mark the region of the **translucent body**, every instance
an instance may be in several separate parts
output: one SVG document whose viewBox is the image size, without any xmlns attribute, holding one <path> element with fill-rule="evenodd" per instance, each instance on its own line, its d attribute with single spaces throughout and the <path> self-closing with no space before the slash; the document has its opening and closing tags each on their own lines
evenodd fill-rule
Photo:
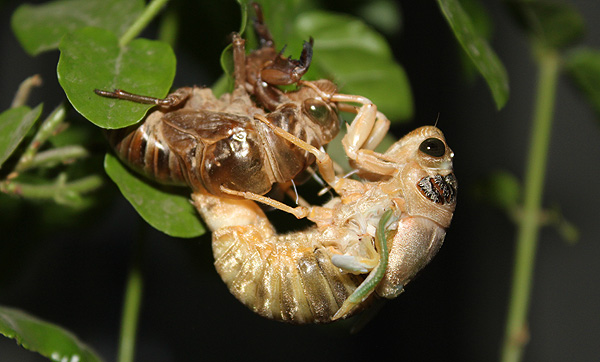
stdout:
<svg viewBox="0 0 600 362">
<path fill-rule="evenodd" d="M 361 181 L 342 178 L 327 179 L 339 195 L 323 206 L 308 207 L 307 217 L 316 225 L 305 230 L 286 234 L 278 234 L 258 206 L 249 200 L 228 200 L 207 194 L 197 193 L 192 194 L 195 206 L 213 232 L 213 251 L 217 270 L 234 295 L 252 310 L 268 318 L 295 323 L 323 323 L 350 316 L 365 307 L 374 296 L 393 298 L 402 292 L 407 283 L 432 259 L 442 244 L 456 204 L 456 181 L 452 173 L 452 151 L 447 147 L 442 133 L 436 127 L 423 127 L 412 132 L 396 143 L 384 154 L 368 152 L 372 157 L 366 164 L 357 157 L 357 167 L 369 172 L 372 180 L 379 173 L 379 180 Z M 375 246 L 375 233 L 383 227 L 387 237 L 388 259 L 385 271 L 370 287 L 353 296 L 354 292 L 377 267 L 380 258 Z M 438 176 L 454 179 L 451 186 L 454 197 L 443 203 L 436 202 L 424 192 L 419 182 Z M 441 156 L 427 154 L 420 149 L 420 144 L 432 136 L 443 142 L 444 152 Z M 391 222 L 381 226 L 380 222 L 384 214 L 392 210 Z M 367 271 L 353 268 L 355 264 L 363 266 Z M 380 167 L 375 167 L 374 159 L 381 162 Z M 435 189 L 434 193 L 443 194 L 443 189 Z M 347 257 L 338 262 L 340 254 Z M 345 263 L 348 257 L 354 263 Z M 323 168 L 328 163 L 318 163 Z"/>
</svg>

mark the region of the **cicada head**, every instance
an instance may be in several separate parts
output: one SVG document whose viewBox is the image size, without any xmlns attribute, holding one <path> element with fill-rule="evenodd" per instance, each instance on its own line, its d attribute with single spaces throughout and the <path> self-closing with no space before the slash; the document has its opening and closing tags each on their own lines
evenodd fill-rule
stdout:
<svg viewBox="0 0 600 362">
<path fill-rule="evenodd" d="M 389 241 L 389 262 L 383 279 L 377 289 L 378 295 L 389 298 L 397 296 L 403 288 L 435 255 L 441 246 L 455 209 L 457 192 L 457 182 L 453 172 L 453 160 L 454 154 L 448 145 L 442 132 L 434 126 L 426 126 L 409 133 L 386 151 L 386 156 L 399 161 L 399 169 L 393 180 L 400 196 L 404 201 L 401 208 L 395 235 Z"/>
</svg>

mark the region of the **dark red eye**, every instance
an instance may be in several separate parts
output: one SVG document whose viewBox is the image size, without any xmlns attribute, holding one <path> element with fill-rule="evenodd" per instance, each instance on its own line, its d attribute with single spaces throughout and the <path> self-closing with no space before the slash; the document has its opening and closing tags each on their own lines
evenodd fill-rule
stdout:
<svg viewBox="0 0 600 362">
<path fill-rule="evenodd" d="M 439 139 L 435 138 L 429 138 L 423 141 L 419 147 L 420 151 L 430 156 L 435 157 L 442 157 L 445 153 L 445 146 L 444 142 Z"/>
</svg>

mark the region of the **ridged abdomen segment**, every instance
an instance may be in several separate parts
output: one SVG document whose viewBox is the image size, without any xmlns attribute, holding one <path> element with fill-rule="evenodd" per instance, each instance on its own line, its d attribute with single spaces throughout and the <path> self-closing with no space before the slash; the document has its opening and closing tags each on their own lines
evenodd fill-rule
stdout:
<svg viewBox="0 0 600 362">
<path fill-rule="evenodd" d="M 140 124 L 121 129 L 111 130 L 107 131 L 107 136 L 110 144 L 120 158 L 133 169 L 145 175 L 151 179 L 161 183 L 181 185 L 185 185 L 184 169 L 180 159 L 173 153 L 168 145 L 162 138 L 160 126 L 160 115 L 151 114 L 145 121 Z"/>
<path fill-rule="evenodd" d="M 213 249 L 216 269 L 231 291 L 241 302 L 260 315 L 269 318 L 294 323 L 327 323 L 348 297 L 362 281 L 362 277 L 343 273 L 331 263 L 330 258 L 322 247 L 315 247 L 313 241 L 318 235 L 317 231 L 282 235 L 266 234 L 264 229 L 253 226 L 239 226 L 217 230 L 213 236 Z"/>
</svg>

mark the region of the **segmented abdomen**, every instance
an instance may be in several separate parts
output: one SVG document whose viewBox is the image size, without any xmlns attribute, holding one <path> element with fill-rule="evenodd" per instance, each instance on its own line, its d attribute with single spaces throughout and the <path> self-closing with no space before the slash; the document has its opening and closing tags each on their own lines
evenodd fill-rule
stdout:
<svg viewBox="0 0 600 362">
<path fill-rule="evenodd" d="M 110 144 L 120 158 L 133 169 L 158 182 L 167 184 L 186 185 L 186 181 L 184 173 L 184 168 L 180 160 L 172 151 L 161 135 L 160 125 L 162 117 L 162 113 L 156 112 L 149 115 L 146 120 L 139 124 L 122 129 L 108 130 L 107 135 Z"/>
<path fill-rule="evenodd" d="M 234 296 L 255 312 L 267 318 L 294 323 L 328 323 L 343 303 L 364 279 L 364 277 L 343 273 L 331 263 L 324 247 L 315 245 L 314 240 L 320 235 L 316 229 L 284 235 L 265 235 L 265 229 L 249 225 L 219 229 L 213 233 L 213 251 L 216 269 Z"/>
</svg>

